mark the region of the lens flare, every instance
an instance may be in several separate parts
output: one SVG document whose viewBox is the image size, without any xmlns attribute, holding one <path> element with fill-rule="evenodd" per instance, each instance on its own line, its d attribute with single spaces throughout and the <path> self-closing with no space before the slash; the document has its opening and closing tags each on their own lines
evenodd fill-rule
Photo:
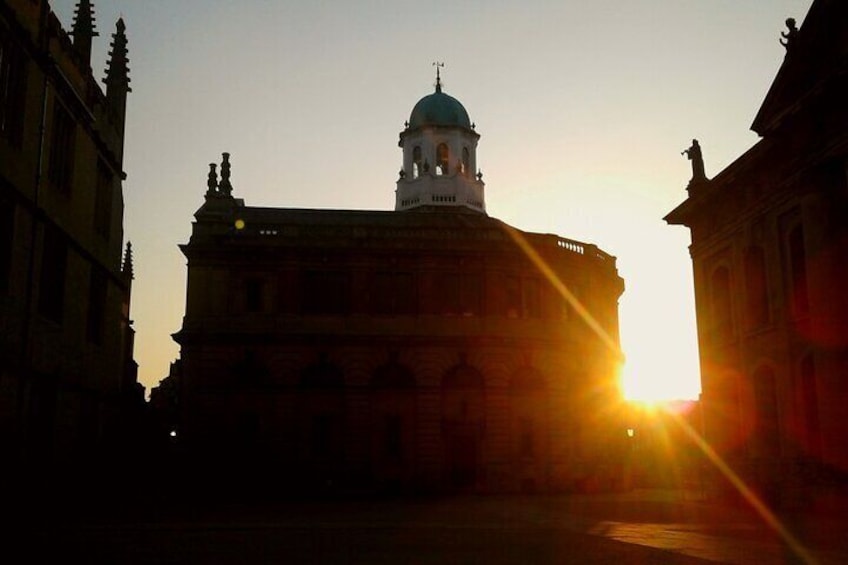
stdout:
<svg viewBox="0 0 848 565">
<path fill-rule="evenodd" d="M 708 459 L 761 517 L 769 527 L 777 533 L 795 555 L 805 564 L 813 564 L 817 562 L 800 542 L 782 523 L 778 518 L 745 482 L 733 470 L 696 430 L 683 419 L 680 415 L 673 411 L 669 411 L 672 420 L 682 429 L 685 434 L 704 454 Z"/>
</svg>

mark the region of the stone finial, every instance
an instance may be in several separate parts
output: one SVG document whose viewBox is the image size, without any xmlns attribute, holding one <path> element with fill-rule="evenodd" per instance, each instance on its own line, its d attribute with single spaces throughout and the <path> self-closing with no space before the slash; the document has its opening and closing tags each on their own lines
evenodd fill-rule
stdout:
<svg viewBox="0 0 848 565">
<path fill-rule="evenodd" d="M 483 177 L 483 175 L 482 171 L 478 169 L 478 173 L 477 173 L 476 177 L 478 181 L 481 181 Z"/>
<path fill-rule="evenodd" d="M 225 196 L 231 196 L 232 190 L 232 186 L 230 182 L 230 165 L 229 161 L 230 153 L 225 152 L 222 153 L 221 174 L 221 180 L 219 186 L 219 192 Z"/>
<path fill-rule="evenodd" d="M 216 195 L 218 190 L 217 166 L 215 163 L 210 163 L 207 184 L 208 190 L 207 188 L 206 197 L 208 198 Z"/>
<path fill-rule="evenodd" d="M 406 175 L 405 170 L 401 168 L 399 171 L 399 177 L 400 179 L 404 179 Z"/>
<path fill-rule="evenodd" d="M 799 31 L 796 26 L 796 22 L 794 18 L 788 18 L 784 21 L 787 27 L 787 32 L 781 32 L 782 39 L 779 40 L 787 51 L 792 47 Z"/>
<path fill-rule="evenodd" d="M 132 244 L 128 241 L 126 246 L 121 272 L 130 280 L 134 279 L 134 270 L 133 261 Z"/>
</svg>

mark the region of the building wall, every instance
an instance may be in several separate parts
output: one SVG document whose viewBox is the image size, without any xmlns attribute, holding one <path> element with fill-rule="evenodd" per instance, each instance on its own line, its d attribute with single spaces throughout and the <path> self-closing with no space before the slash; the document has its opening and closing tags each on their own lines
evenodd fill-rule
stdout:
<svg viewBox="0 0 848 565">
<path fill-rule="evenodd" d="M 757 203 L 752 213 L 706 238 L 694 238 L 692 252 L 694 262 L 708 439 L 729 457 L 740 461 L 743 466 L 766 460 L 776 476 L 791 474 L 812 464 L 848 470 L 848 454 L 841 439 L 847 431 L 838 407 L 848 400 L 840 375 L 845 374 L 844 299 L 838 294 L 846 277 L 839 256 L 846 251 L 844 230 L 834 220 L 845 208 L 831 196 L 845 191 L 844 181 L 833 185 L 817 185 L 809 180 L 800 182 L 812 193 Z M 725 268 L 729 276 L 729 323 L 716 306 L 720 283 L 715 274 Z M 752 248 L 762 249 L 762 283 L 747 270 Z"/>
<path fill-rule="evenodd" d="M 607 437 L 618 429 L 618 351 L 597 336 L 494 219 L 477 228 L 460 226 L 470 213 L 432 212 L 457 219 L 450 235 L 419 224 L 419 213 L 399 212 L 393 219 L 404 231 L 367 220 L 353 227 L 348 216 L 330 211 L 308 228 L 286 220 L 284 209 L 274 225 L 251 218 L 260 211 L 235 206 L 233 213 L 249 226 L 237 234 L 222 220 L 216 235 L 213 218 L 198 211 L 193 238 L 183 249 L 188 259 L 187 308 L 182 330 L 175 336 L 181 347 L 179 438 L 196 461 L 209 457 L 286 479 L 278 487 L 366 486 L 431 489 L 457 488 L 500 491 L 567 489 L 591 474 L 609 472 Z M 612 258 L 592 247 L 551 236 L 523 234 L 562 282 L 576 294 L 618 347 L 617 300 L 623 288 Z M 402 383 L 385 384 L 385 372 L 403 375 Z M 350 233 L 367 233 L 369 237 L 351 245 Z"/>
<path fill-rule="evenodd" d="M 0 234 L 0 412 L 3 433 L 0 439 L 17 472 L 46 463 L 82 467 L 99 452 L 110 433 L 117 433 L 115 422 L 123 394 L 134 390 L 135 382 L 127 309 L 131 276 L 122 271 L 122 165 L 123 116 L 107 116 L 110 101 L 96 82 L 88 63 L 78 52 L 45 2 L 13 0 L 0 7 L 0 38 L 4 51 L 4 64 L 11 62 L 12 92 L 1 100 L 7 125 L 14 114 L 16 121 L 0 138 L 0 212 L 6 221 Z"/>
<path fill-rule="evenodd" d="M 688 199 L 665 218 L 691 228 L 697 316 L 707 440 L 753 485 L 770 497 L 814 484 L 842 481 L 848 476 L 848 450 L 844 441 L 848 426 L 839 409 L 848 402 L 848 388 L 844 381 L 848 351 L 848 304 L 843 290 L 848 277 L 843 258 L 848 250 L 848 143 L 845 132 L 848 115 L 843 103 L 848 87 L 842 68 L 848 41 L 844 4 L 814 1 L 798 39 L 794 41 L 752 127 L 763 137 L 756 145 L 711 180 L 690 183 Z"/>
</svg>

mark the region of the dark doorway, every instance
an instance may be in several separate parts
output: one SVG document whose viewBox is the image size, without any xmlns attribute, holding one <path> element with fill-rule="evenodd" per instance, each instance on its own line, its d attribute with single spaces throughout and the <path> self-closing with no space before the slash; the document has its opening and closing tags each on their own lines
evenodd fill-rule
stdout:
<svg viewBox="0 0 848 565">
<path fill-rule="evenodd" d="M 448 465 L 450 486 L 461 489 L 472 487 L 476 484 L 479 472 L 479 443 L 474 434 L 457 430 L 448 441 Z"/>
<path fill-rule="evenodd" d="M 478 484 L 481 478 L 481 459 L 480 454 L 486 419 L 485 382 L 482 373 L 467 365 L 461 364 L 447 373 L 442 381 L 442 431 L 445 449 L 445 466 L 446 480 L 449 487 L 462 489 L 472 487 Z"/>
</svg>

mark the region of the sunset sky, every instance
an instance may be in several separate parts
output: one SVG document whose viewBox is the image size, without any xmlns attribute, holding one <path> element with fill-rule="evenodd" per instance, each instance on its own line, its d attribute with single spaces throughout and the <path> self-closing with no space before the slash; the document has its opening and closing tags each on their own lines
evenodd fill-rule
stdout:
<svg viewBox="0 0 848 565">
<path fill-rule="evenodd" d="M 787 16 L 802 22 L 812 0 L 543 0 L 466 2 L 221 0 L 94 0 L 97 28 L 92 66 L 101 80 L 115 21 L 123 15 L 127 28 L 131 81 L 125 148 L 125 237 L 134 243 L 136 277 L 131 300 L 141 381 L 149 389 L 165 376 L 180 352 L 170 336 L 181 327 L 185 295 L 185 260 L 177 246 L 188 241 L 194 213 L 203 202 L 208 164 L 231 152 L 233 195 L 255 206 L 393 210 L 395 182 L 402 161 L 397 137 L 414 104 L 434 89 L 433 61 L 444 61 L 444 91 L 462 101 L 481 136 L 477 156 L 484 176 L 488 214 L 526 231 L 551 233 L 595 244 L 616 257 L 627 288 L 620 302 L 621 344 L 628 361 L 622 385 L 630 397 L 693 398 L 700 392 L 688 229 L 664 224 L 661 218 L 683 200 L 692 168 L 682 152 L 697 137 L 702 147 L 708 176 L 713 176 L 758 140 L 748 128 L 785 54 L 779 40 Z M 70 29 L 76 0 L 50 0 L 65 28 Z"/>
</svg>

